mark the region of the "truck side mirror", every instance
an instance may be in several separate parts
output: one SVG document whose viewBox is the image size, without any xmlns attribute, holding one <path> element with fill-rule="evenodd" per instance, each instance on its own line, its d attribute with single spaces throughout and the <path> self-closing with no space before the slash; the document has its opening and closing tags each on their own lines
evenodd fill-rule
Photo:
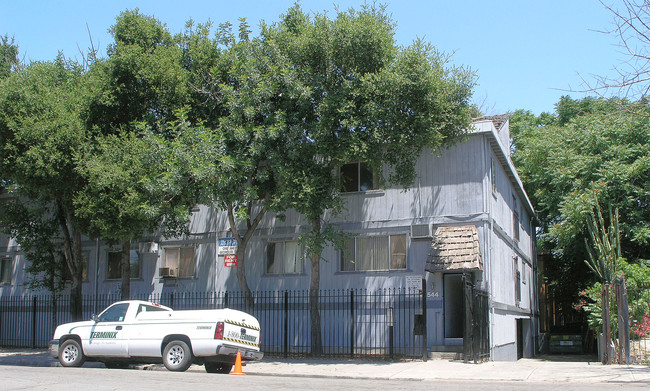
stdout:
<svg viewBox="0 0 650 391">
<path fill-rule="evenodd" d="M 99 319 L 97 315 L 96 314 L 92 314 L 91 319 L 93 321 L 96 323 L 100 320 Z"/>
</svg>

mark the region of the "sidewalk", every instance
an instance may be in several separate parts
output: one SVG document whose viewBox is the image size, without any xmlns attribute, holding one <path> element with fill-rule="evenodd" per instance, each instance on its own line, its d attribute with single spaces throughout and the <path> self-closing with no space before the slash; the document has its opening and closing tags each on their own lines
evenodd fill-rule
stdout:
<svg viewBox="0 0 650 391">
<path fill-rule="evenodd" d="M 404 380 L 455 380 L 529 382 L 632 383 L 650 384 L 650 367 L 641 365 L 615 365 L 603 366 L 592 357 L 578 356 L 544 356 L 534 359 L 522 359 L 516 362 L 488 362 L 480 364 L 467 364 L 457 361 L 431 360 L 426 362 L 418 361 L 403 361 L 397 362 L 361 360 L 339 360 L 285 359 L 265 358 L 260 362 L 248 363 L 243 370 L 247 375 L 285 376 L 300 377 L 327 377 Z M 45 349 L 0 349 L 0 365 L 33 366 L 59 366 L 58 362 L 50 357 Z M 143 369 L 165 370 L 162 365 L 144 365 L 136 367 Z M 104 367 L 101 363 L 87 362 L 84 367 Z M 190 371 L 204 371 L 203 366 L 191 366 Z"/>
</svg>

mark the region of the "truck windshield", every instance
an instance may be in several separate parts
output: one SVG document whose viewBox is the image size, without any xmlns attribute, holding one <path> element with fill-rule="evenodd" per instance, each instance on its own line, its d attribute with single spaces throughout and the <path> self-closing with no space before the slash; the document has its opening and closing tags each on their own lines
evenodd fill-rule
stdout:
<svg viewBox="0 0 650 391">
<path fill-rule="evenodd" d="M 108 308 L 98 316 L 98 322 L 120 322 L 124 320 L 129 304 L 127 303 L 119 303 L 121 304 L 116 304 Z"/>
</svg>

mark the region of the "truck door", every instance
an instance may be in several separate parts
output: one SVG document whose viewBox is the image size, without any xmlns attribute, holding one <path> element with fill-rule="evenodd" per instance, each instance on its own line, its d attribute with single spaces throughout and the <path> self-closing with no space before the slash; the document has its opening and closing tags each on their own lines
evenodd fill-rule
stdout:
<svg viewBox="0 0 650 391">
<path fill-rule="evenodd" d="M 90 333 L 82 337 L 82 341 L 84 352 L 89 356 L 97 356 L 128 357 L 128 334 L 130 324 L 125 323 L 129 303 L 118 303 L 111 306 L 101 313 L 90 330 Z"/>
</svg>

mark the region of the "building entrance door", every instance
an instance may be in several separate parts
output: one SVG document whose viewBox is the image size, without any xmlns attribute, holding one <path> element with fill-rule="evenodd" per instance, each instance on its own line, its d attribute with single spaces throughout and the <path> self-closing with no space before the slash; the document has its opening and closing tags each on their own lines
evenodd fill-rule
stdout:
<svg viewBox="0 0 650 391">
<path fill-rule="evenodd" d="M 445 274 L 444 279 L 444 329 L 445 345 L 463 345 L 464 323 L 464 316 L 465 312 L 464 303 L 464 280 L 462 274 Z"/>
</svg>

